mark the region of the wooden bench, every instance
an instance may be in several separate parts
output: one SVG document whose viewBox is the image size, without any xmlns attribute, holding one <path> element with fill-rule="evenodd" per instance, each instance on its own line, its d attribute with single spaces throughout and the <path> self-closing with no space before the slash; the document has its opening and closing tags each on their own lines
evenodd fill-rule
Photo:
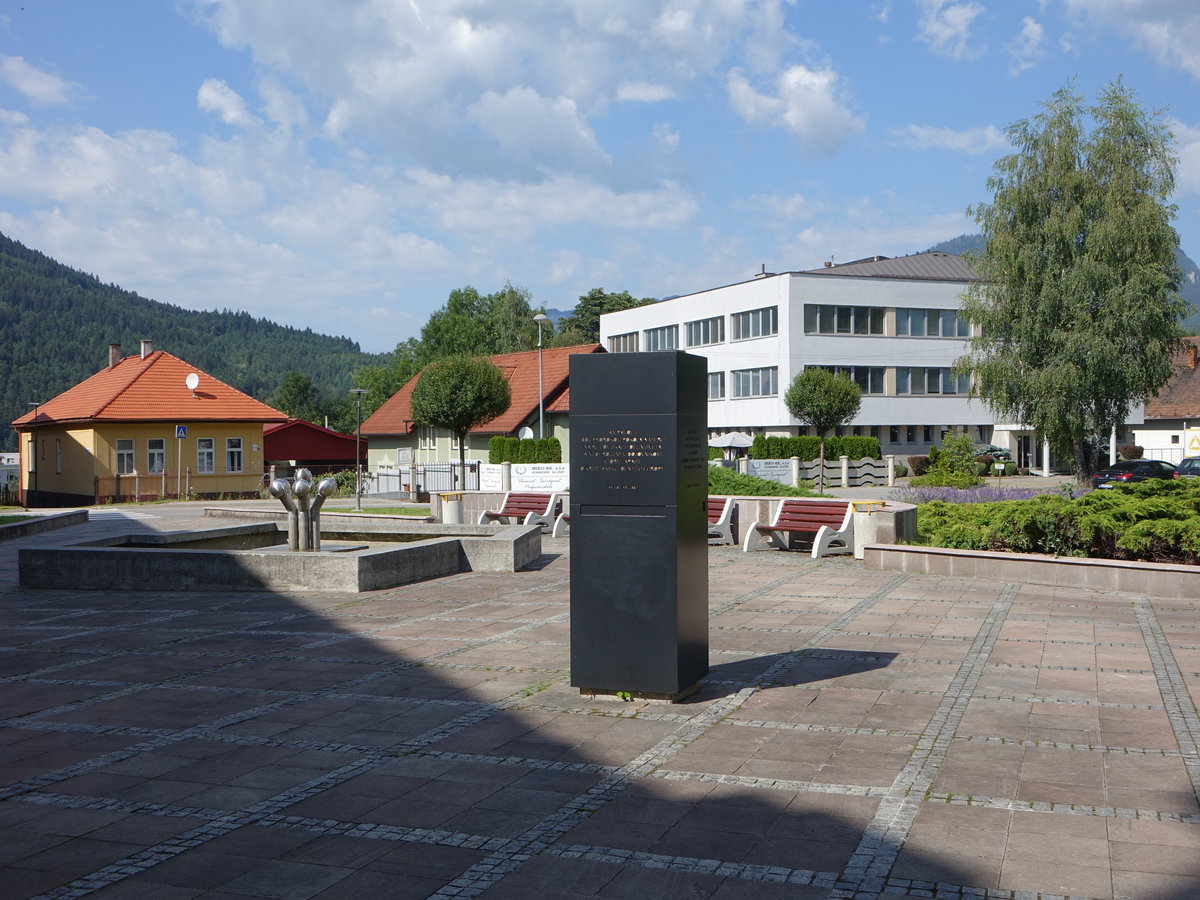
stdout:
<svg viewBox="0 0 1200 900">
<path fill-rule="evenodd" d="M 707 501 L 708 541 L 710 545 L 727 543 L 732 544 L 736 543 L 732 531 L 733 518 L 737 507 L 736 501 L 732 498 L 709 497 Z M 563 537 L 569 532 L 570 514 L 564 510 L 555 520 L 552 531 L 552 537 Z"/>
<path fill-rule="evenodd" d="M 733 533 L 733 519 L 737 509 L 737 502 L 732 498 L 709 497 L 707 503 L 708 533 L 708 545 L 731 544 L 736 543 Z"/>
<path fill-rule="evenodd" d="M 488 524 L 500 521 L 527 524 L 537 524 L 549 529 L 562 506 L 563 493 L 526 493 L 510 492 L 505 495 L 500 511 L 484 510 L 479 517 L 478 524 Z"/>
<path fill-rule="evenodd" d="M 843 500 L 819 500 L 785 499 L 780 502 L 770 523 L 755 522 L 746 529 L 743 550 L 749 552 L 774 546 L 780 549 L 789 549 L 788 534 L 812 534 L 811 557 L 816 558 L 827 554 L 853 553 L 853 503 Z"/>
</svg>

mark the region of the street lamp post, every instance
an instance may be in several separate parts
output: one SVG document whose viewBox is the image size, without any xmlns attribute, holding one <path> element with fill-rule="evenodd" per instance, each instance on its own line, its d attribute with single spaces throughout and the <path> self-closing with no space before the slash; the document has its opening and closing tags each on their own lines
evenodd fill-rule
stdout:
<svg viewBox="0 0 1200 900">
<path fill-rule="evenodd" d="M 33 409 L 33 419 L 31 423 L 29 447 L 30 461 L 26 468 L 27 472 L 32 468 L 33 476 L 32 493 L 36 499 L 38 487 L 38 469 L 36 428 L 38 411 L 42 401 L 28 401 L 26 405 Z M 27 501 L 24 505 L 28 507 Z"/>
<path fill-rule="evenodd" d="M 550 321 L 548 316 L 540 312 L 533 317 L 538 327 L 538 376 L 539 438 L 544 440 L 544 401 L 543 378 L 543 343 L 542 328 L 543 324 Z"/>
<path fill-rule="evenodd" d="M 361 451 L 360 447 L 361 437 L 361 425 L 362 419 L 361 415 L 362 395 L 367 393 L 367 389 L 355 388 L 349 392 L 356 396 L 357 406 L 356 445 L 356 477 L 355 494 L 356 502 L 355 511 L 361 511 L 362 482 L 361 477 Z"/>
</svg>

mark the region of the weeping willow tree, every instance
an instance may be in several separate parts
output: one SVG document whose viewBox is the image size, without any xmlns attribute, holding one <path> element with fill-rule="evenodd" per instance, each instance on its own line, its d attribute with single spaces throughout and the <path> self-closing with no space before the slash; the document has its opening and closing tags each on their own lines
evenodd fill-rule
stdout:
<svg viewBox="0 0 1200 900">
<path fill-rule="evenodd" d="M 1179 347 L 1178 321 L 1188 307 L 1178 293 L 1181 275 L 1176 264 L 1178 237 L 1171 223 L 1176 210 L 1168 201 L 1174 185 L 1173 137 L 1157 112 L 1146 112 L 1119 79 L 1107 88 L 1090 109 L 1070 86 L 1056 92 L 1036 117 L 1011 124 L 1006 133 L 1015 152 L 1000 159 L 987 183 L 993 199 L 970 209 L 983 233 L 986 248 L 973 259 L 981 280 L 968 288 L 961 313 L 979 328 L 958 368 L 971 374 L 974 392 L 1001 418 L 1035 428 L 1060 459 L 1074 459 L 1076 475 L 1083 483 L 1095 469 L 1097 443 L 1127 420 L 1131 408 L 1156 393 L 1173 374 L 1172 357 Z"/>
</svg>

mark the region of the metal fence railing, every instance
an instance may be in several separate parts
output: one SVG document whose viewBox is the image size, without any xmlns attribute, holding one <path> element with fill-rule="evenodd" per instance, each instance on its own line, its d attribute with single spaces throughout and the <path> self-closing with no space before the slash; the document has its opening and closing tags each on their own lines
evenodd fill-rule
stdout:
<svg viewBox="0 0 1200 900">
<path fill-rule="evenodd" d="M 396 469 L 378 468 L 364 478 L 364 490 L 369 495 L 410 495 L 414 492 L 421 496 L 440 492 L 470 490 L 479 490 L 479 461 L 467 461 L 464 471 L 458 463 L 443 463 L 417 464 Z"/>
</svg>

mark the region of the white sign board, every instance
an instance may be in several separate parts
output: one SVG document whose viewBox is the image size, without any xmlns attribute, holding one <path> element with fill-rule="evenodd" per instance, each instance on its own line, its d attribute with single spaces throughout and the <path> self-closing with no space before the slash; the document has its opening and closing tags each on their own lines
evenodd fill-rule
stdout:
<svg viewBox="0 0 1200 900">
<path fill-rule="evenodd" d="M 792 485 L 792 464 L 790 459 L 782 460 L 761 460 L 749 459 L 748 464 L 748 474 L 774 482 L 790 486 Z"/>
<path fill-rule="evenodd" d="M 479 469 L 479 491 L 499 492 L 503 490 L 502 479 L 502 466 L 498 464 L 481 463 Z"/>
<path fill-rule="evenodd" d="M 560 492 L 569 490 L 569 467 L 565 464 L 511 464 L 511 485 L 513 491 L 546 492 Z"/>
</svg>

